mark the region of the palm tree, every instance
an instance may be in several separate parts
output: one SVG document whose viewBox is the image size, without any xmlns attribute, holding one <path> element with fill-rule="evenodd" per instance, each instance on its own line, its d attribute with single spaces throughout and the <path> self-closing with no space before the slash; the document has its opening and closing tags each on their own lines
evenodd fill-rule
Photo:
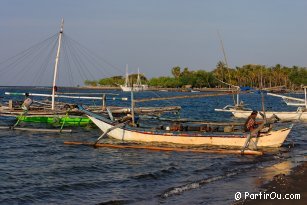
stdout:
<svg viewBox="0 0 307 205">
<path fill-rule="evenodd" d="M 179 77 L 181 73 L 181 68 L 178 66 L 174 67 L 173 67 L 171 71 L 172 75 L 176 78 L 180 78 Z"/>
</svg>

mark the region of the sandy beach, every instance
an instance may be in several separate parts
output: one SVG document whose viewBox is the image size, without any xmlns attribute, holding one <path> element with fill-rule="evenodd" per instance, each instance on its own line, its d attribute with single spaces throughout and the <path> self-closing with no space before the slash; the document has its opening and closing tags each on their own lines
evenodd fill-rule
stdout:
<svg viewBox="0 0 307 205">
<path fill-rule="evenodd" d="M 260 196 L 252 196 L 257 199 L 252 199 L 242 200 L 235 203 L 235 205 L 240 205 L 244 204 L 253 205 L 278 205 L 289 205 L 287 204 L 296 205 L 303 205 L 307 204 L 307 162 L 303 162 L 297 166 L 292 169 L 290 175 L 281 174 L 275 175 L 272 180 L 259 187 L 259 192 L 263 193 L 260 200 Z M 299 199 L 281 199 L 284 198 L 295 198 L 299 197 Z M 274 197 L 276 199 L 270 199 Z"/>
</svg>

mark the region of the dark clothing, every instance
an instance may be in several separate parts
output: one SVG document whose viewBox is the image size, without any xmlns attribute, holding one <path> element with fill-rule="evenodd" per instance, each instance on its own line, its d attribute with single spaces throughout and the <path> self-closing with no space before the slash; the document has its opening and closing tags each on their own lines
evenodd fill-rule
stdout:
<svg viewBox="0 0 307 205">
<path fill-rule="evenodd" d="M 251 116 L 249 116 L 246 121 L 244 125 L 244 130 L 247 132 L 251 132 L 253 130 L 257 127 L 257 122 L 256 124 L 255 118 L 254 118 Z"/>
<path fill-rule="evenodd" d="M 26 98 L 23 103 L 22 105 L 22 109 L 25 110 L 29 110 L 29 108 L 32 103 L 33 102 L 31 98 Z"/>
</svg>

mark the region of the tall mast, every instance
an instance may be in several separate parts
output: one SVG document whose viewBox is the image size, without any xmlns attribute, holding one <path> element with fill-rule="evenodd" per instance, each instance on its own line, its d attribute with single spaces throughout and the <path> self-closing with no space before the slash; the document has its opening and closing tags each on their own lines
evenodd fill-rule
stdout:
<svg viewBox="0 0 307 205">
<path fill-rule="evenodd" d="M 307 86 L 304 86 L 305 102 L 305 107 L 307 110 Z"/>
<path fill-rule="evenodd" d="M 141 81 L 140 77 L 139 68 L 138 69 L 137 82 L 136 81 L 137 86 L 140 86 L 141 85 Z"/>
<path fill-rule="evenodd" d="M 226 64 L 229 80 L 229 84 L 231 83 L 230 80 L 230 73 L 228 64 L 226 54 L 223 43 L 222 39 L 218 30 L 217 29 L 217 33 L 220 41 L 221 47 L 223 53 L 224 59 L 225 64 Z M 229 90 L 231 86 L 232 87 L 238 88 L 237 89 L 237 101 L 236 103 L 235 99 L 233 94 L 234 105 L 236 106 L 239 106 L 239 97 L 240 87 L 238 86 L 229 85 Z"/>
<path fill-rule="evenodd" d="M 54 73 L 53 83 L 52 92 L 52 110 L 54 110 L 55 106 L 55 98 L 56 86 L 56 82 L 58 67 L 59 57 L 60 53 L 61 43 L 63 31 L 64 23 L 64 19 L 62 19 L 61 24 L 60 33 L 59 31 L 58 45 L 57 52 L 55 60 Z"/>
<path fill-rule="evenodd" d="M 126 73 L 125 82 L 125 86 L 128 87 L 129 85 L 129 81 L 128 68 L 128 64 L 126 64 Z"/>
</svg>

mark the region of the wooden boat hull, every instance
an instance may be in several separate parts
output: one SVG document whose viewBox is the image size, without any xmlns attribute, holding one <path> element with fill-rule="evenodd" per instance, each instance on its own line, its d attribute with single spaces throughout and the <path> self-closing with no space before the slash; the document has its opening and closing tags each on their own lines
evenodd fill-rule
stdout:
<svg viewBox="0 0 307 205">
<path fill-rule="evenodd" d="M 177 144 L 192 145 L 227 146 L 234 147 L 242 147 L 246 140 L 248 134 L 238 133 L 208 133 L 204 132 L 196 134 L 180 132 L 161 131 L 161 132 L 149 130 L 136 129 L 127 127 L 128 128 L 117 128 L 109 132 L 108 135 L 113 138 L 120 140 L 130 141 L 147 142 L 173 143 Z M 258 147 L 280 147 L 283 143 L 291 130 L 291 128 L 286 128 L 276 131 L 272 131 L 268 133 L 262 134 L 257 138 L 256 143 Z M 114 125 L 104 120 L 98 119 L 92 116 L 88 115 L 89 118 L 104 132 L 113 127 Z"/>
</svg>

